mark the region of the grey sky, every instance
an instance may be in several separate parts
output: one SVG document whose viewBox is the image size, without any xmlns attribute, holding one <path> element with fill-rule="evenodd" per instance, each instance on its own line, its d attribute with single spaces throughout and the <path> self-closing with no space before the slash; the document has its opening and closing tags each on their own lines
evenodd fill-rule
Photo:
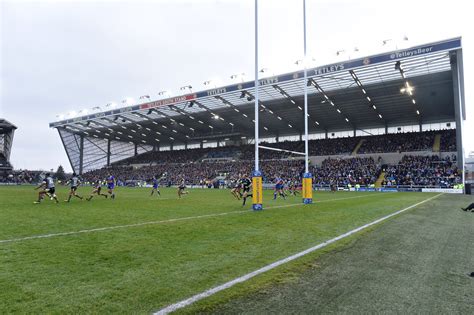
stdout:
<svg viewBox="0 0 474 315">
<path fill-rule="evenodd" d="M 48 128 L 48 123 L 56 119 L 57 114 L 91 107 L 145 94 L 155 97 L 159 91 L 166 90 L 177 93 L 180 86 L 191 84 L 195 90 L 204 89 L 203 81 L 217 78 L 224 84 L 229 83 L 230 74 L 246 72 L 248 80 L 252 80 L 254 47 L 253 0 L 227 1 L 208 0 L 182 1 L 27 1 L 0 0 L 0 115 L 18 126 L 12 154 L 14 168 L 44 169 L 55 168 L 60 164 L 71 169 L 57 132 Z M 308 54 L 316 58 L 316 64 L 321 65 L 332 61 L 358 57 L 393 49 L 462 35 L 465 60 L 465 81 L 468 119 L 465 123 L 465 132 L 473 134 L 474 109 L 469 102 L 474 97 L 468 88 L 474 78 L 472 57 L 474 50 L 474 36 L 468 14 L 473 11 L 468 1 L 391 1 L 307 0 L 308 28 Z M 294 69 L 294 61 L 302 58 L 302 0 L 281 1 L 259 0 L 260 18 L 260 65 L 277 73 Z M 335 56 L 337 50 L 351 51 L 356 45 L 359 49 L 358 54 Z M 468 150 L 474 150 L 474 139 L 467 138 L 465 145 Z M 388 38 L 393 39 L 391 46 L 382 48 L 381 41 Z M 409 43 L 402 43 L 401 39 L 406 34 L 409 38 Z"/>
</svg>

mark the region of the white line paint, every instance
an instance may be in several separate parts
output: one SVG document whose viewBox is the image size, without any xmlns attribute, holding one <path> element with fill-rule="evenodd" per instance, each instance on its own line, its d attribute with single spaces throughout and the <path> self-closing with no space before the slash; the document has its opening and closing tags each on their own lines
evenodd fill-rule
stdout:
<svg viewBox="0 0 474 315">
<path fill-rule="evenodd" d="M 196 216 L 170 219 L 157 221 L 151 221 L 139 223 L 104 227 L 91 229 L 87 229 L 76 231 L 64 232 L 30 236 L 10 239 L 0 240 L 0 244 L 7 243 L 19 242 L 28 240 L 48 238 L 90 233 L 107 231 L 128 228 L 160 224 L 198 219 L 223 216 L 227 215 L 245 213 L 251 213 L 254 211 L 245 210 L 240 211 L 235 211 Z M 350 199 L 366 197 L 375 195 L 362 195 L 364 196 L 359 196 L 343 198 L 338 198 L 326 200 L 318 201 L 314 203 L 318 203 Z M 265 209 L 270 209 L 283 208 L 304 205 L 301 203 L 295 203 L 297 204 L 282 205 L 280 206 L 268 207 Z"/>
<path fill-rule="evenodd" d="M 352 235 L 381 222 L 406 211 L 436 198 L 443 194 L 441 193 L 417 203 L 371 222 L 331 239 L 312 247 L 288 257 L 277 261 L 245 275 L 218 286 L 198 294 L 174 304 L 168 306 L 152 314 L 155 315 L 165 315 L 190 305 L 205 298 L 236 285 L 275 268 L 279 266 L 299 258 L 329 245 L 342 239 Z"/>
</svg>

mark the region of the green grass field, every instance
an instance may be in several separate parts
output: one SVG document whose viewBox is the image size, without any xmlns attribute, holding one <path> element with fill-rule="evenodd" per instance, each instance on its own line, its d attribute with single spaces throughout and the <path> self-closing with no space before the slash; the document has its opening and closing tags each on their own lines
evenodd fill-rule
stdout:
<svg viewBox="0 0 474 315">
<path fill-rule="evenodd" d="M 162 189 L 162 197 L 149 197 L 149 189 L 118 188 L 116 201 L 96 197 L 90 202 L 74 199 L 68 204 L 63 202 L 57 205 L 47 200 L 38 206 L 32 204 L 36 197 L 32 187 L 0 187 L 0 297 L 0 313 L 149 313 L 250 272 L 389 214 L 435 195 L 424 193 L 356 193 L 352 192 L 316 193 L 314 205 L 299 205 L 301 197 L 291 197 L 286 200 L 271 201 L 271 192 L 265 192 L 264 211 L 254 212 L 241 206 L 226 190 L 190 190 L 190 194 L 178 201 L 175 189 Z M 255 292 L 292 282 L 310 269 L 321 256 L 331 255 L 357 239 L 363 241 L 366 231 L 267 273 L 196 304 L 181 312 L 199 312 L 223 309 L 232 312 L 241 312 L 237 308 L 225 305 L 235 299 L 246 299 Z M 21 239 L 25 237 L 94 229 L 121 226 L 115 229 L 94 231 L 45 238 Z M 450 200 L 458 207 L 466 202 L 467 198 L 444 195 L 423 205 L 435 206 L 442 200 Z M 66 196 L 67 188 L 60 188 L 58 192 L 61 202 Z M 90 192 L 89 187 L 81 187 L 78 192 L 84 196 Z M 134 226 L 122 226 L 147 222 L 153 223 Z"/>
</svg>

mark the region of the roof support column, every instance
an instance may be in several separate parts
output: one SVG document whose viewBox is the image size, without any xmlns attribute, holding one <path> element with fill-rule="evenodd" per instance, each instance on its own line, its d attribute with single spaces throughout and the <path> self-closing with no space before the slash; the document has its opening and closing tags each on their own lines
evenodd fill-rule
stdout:
<svg viewBox="0 0 474 315">
<path fill-rule="evenodd" d="M 84 148 L 84 137 L 82 134 L 80 137 L 79 158 L 79 175 L 82 175 L 83 173 L 83 166 Z"/>
<path fill-rule="evenodd" d="M 463 118 L 465 117 L 464 100 L 463 96 L 464 94 L 463 69 L 462 68 L 462 53 L 461 49 L 451 53 L 451 66 L 453 82 L 454 106 L 455 111 L 456 133 L 457 161 L 458 168 L 462 170 L 463 176 L 463 184 L 464 182 L 464 158 L 462 142 L 462 136 Z"/>
<path fill-rule="evenodd" d="M 134 156 L 137 156 L 138 154 L 138 146 L 136 142 L 134 145 Z"/>
<path fill-rule="evenodd" d="M 107 166 L 110 166 L 110 162 L 111 152 L 110 148 L 111 150 L 111 141 L 109 138 L 107 141 Z"/>
<path fill-rule="evenodd" d="M 328 139 L 328 132 L 329 131 L 325 130 L 325 139 Z"/>
<path fill-rule="evenodd" d="M 353 137 L 356 137 L 356 130 L 354 127 L 353 132 Z"/>
<path fill-rule="evenodd" d="M 385 124 L 385 134 L 388 134 L 388 126 L 389 125 Z"/>
</svg>

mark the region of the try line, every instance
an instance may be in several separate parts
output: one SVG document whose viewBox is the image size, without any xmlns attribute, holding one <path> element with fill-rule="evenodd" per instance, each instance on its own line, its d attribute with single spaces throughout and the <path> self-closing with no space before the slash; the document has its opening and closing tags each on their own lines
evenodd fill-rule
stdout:
<svg viewBox="0 0 474 315">
<path fill-rule="evenodd" d="M 220 285 L 193 296 L 189 298 L 168 306 L 158 311 L 153 313 L 153 315 L 165 315 L 190 305 L 205 298 L 238 284 L 246 281 L 254 277 L 294 260 L 327 246 L 342 239 L 350 236 L 367 228 L 386 220 L 390 218 L 438 197 L 443 194 L 441 193 L 434 196 L 385 216 L 376 220 L 345 233 L 312 247 L 288 257 L 277 261 L 252 272 Z"/>
<path fill-rule="evenodd" d="M 67 232 L 63 232 L 29 236 L 18 238 L 0 240 L 0 244 L 18 242 L 29 240 L 49 238 L 82 234 L 107 231 L 128 228 L 160 224 L 198 219 L 223 216 L 227 215 L 245 213 L 251 213 L 254 211 L 248 210 L 242 210 L 240 211 L 234 211 L 221 213 L 217 213 L 197 216 L 170 219 L 155 221 L 151 221 L 131 224 L 112 226 L 74 231 Z M 379 194 L 375 193 L 372 195 L 368 195 L 370 194 L 359 196 L 323 200 L 314 202 L 315 203 L 319 203 L 343 200 L 367 197 L 372 197 Z M 301 203 L 295 203 L 297 204 L 292 204 L 269 207 L 264 208 L 266 209 L 273 209 L 290 207 L 297 206 L 305 206 Z"/>
</svg>

